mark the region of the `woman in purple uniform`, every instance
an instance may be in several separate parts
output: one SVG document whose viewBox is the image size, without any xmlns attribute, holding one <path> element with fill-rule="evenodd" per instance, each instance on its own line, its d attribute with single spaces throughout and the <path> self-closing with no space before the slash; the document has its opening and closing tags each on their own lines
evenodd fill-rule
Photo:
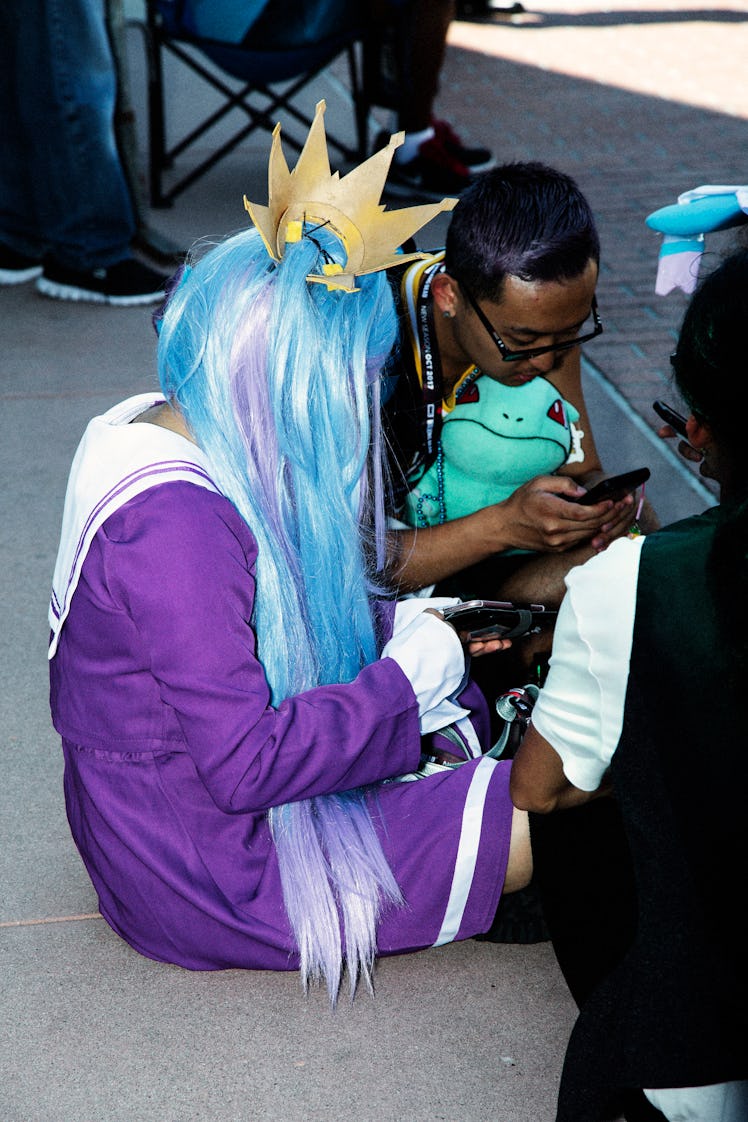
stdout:
<svg viewBox="0 0 748 1122">
<path fill-rule="evenodd" d="M 256 225 L 197 257 L 181 276 L 159 323 L 160 392 L 132 398 L 90 422 L 71 469 L 51 607 L 51 705 L 65 755 L 65 792 L 70 826 L 109 925 L 143 955 L 195 969 L 300 969 L 304 981 L 323 978 L 335 999 L 345 965 L 353 988 L 361 975 L 368 981 L 375 955 L 410 951 L 483 932 L 492 922 L 500 894 L 526 885 L 531 872 L 525 815 L 510 806 L 507 764 L 482 757 L 487 732 L 482 697 L 466 680 L 464 648 L 453 629 L 421 599 L 397 604 L 383 596 L 385 541 L 379 428 L 379 380 L 398 328 L 384 268 L 396 260 L 395 247 L 441 207 L 385 213 L 377 205 L 393 145 L 341 180 L 329 173 L 321 108 L 299 163 L 290 175 L 276 138 L 271 158 L 269 206 L 246 205 Z M 419 767 L 423 736 L 440 736 L 474 759 L 414 782 L 396 782 Z"/>
</svg>

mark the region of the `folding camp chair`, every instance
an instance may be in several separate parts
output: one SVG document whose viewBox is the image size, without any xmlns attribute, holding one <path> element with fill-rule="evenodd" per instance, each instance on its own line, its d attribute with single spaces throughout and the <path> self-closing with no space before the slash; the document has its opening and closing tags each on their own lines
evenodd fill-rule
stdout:
<svg viewBox="0 0 748 1122">
<path fill-rule="evenodd" d="M 361 80 L 358 52 L 367 29 L 359 11 L 366 6 L 345 0 L 291 0 L 253 0 L 146 0 L 145 32 L 148 61 L 149 180 L 152 206 L 166 206 L 256 130 L 272 131 L 281 112 L 303 125 L 304 137 L 312 121 L 292 100 L 341 53 L 347 53 L 357 144 L 354 149 L 327 132 L 328 142 L 347 160 L 361 159 L 367 152 L 368 105 Z M 169 146 L 167 140 L 163 53 L 172 54 L 222 96 L 222 104 L 203 118 L 193 129 Z M 235 109 L 242 110 L 248 121 L 197 165 L 165 188 L 164 177 L 176 160 Z M 303 142 L 284 132 L 284 143 L 300 152 Z M 237 79 L 242 85 L 230 85 L 228 79 Z"/>
</svg>

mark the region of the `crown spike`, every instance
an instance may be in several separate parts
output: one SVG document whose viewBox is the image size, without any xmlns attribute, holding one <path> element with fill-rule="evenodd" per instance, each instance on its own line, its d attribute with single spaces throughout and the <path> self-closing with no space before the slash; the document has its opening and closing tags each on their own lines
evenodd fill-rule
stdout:
<svg viewBox="0 0 748 1122">
<path fill-rule="evenodd" d="M 278 212 L 278 206 L 288 194 L 291 176 L 282 146 L 281 139 L 281 127 L 278 122 L 273 131 L 270 157 L 268 163 L 268 194 L 269 210 L 276 227 L 283 211 Z"/>
<path fill-rule="evenodd" d="M 336 193 L 338 205 L 353 217 L 360 208 L 365 214 L 374 206 L 381 212 L 386 211 L 379 201 L 383 192 L 395 150 L 402 144 L 404 136 L 402 132 L 392 136 L 387 145 L 364 162 L 346 174 L 339 182 Z"/>
<path fill-rule="evenodd" d="M 321 99 L 316 105 L 314 118 L 296 165 L 291 173 L 293 194 L 298 198 L 307 198 L 311 200 L 315 198 L 314 192 L 320 183 L 339 179 L 338 174 L 332 175 L 329 160 L 324 123 L 325 101 Z"/>
</svg>

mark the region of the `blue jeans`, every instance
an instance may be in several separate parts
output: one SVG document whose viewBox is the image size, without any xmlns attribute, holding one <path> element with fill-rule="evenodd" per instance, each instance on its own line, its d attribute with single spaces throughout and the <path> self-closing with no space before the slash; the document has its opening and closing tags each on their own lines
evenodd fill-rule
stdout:
<svg viewBox="0 0 748 1122">
<path fill-rule="evenodd" d="M 65 267 L 86 271 L 107 266 L 127 257 L 135 228 L 133 203 L 115 142 L 113 116 L 116 97 L 116 72 L 106 27 L 105 0 L 0 0 L 0 242 L 33 259 L 48 254 Z"/>
</svg>

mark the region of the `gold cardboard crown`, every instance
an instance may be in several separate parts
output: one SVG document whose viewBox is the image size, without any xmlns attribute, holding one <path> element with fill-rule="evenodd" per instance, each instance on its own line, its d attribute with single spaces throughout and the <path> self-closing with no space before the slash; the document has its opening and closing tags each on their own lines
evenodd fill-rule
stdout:
<svg viewBox="0 0 748 1122">
<path fill-rule="evenodd" d="M 288 243 L 295 242 L 318 226 L 327 226 L 339 238 L 346 252 L 346 266 L 335 263 L 324 265 L 322 275 L 310 274 L 307 280 L 347 291 L 355 291 L 355 278 L 427 256 L 422 253 L 400 254 L 396 249 L 440 212 L 453 209 L 458 199 L 446 198 L 440 202 L 387 212 L 380 200 L 395 149 L 403 142 L 403 133 L 392 136 L 388 145 L 342 178 L 337 171 L 331 174 L 324 123 L 325 102 L 320 100 L 307 138 L 294 170 L 290 173 L 281 145 L 279 123 L 274 130 L 268 169 L 268 206 L 251 203 L 244 195 L 244 204 L 272 259 L 280 262 Z"/>
</svg>

